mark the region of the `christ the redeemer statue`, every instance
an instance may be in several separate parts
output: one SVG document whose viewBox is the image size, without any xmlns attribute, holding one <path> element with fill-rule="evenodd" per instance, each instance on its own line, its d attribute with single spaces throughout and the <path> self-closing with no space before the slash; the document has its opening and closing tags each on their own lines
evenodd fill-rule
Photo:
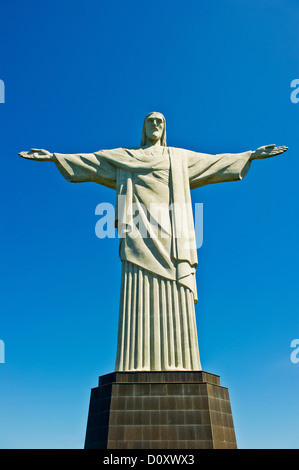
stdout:
<svg viewBox="0 0 299 470">
<path fill-rule="evenodd" d="M 163 114 L 152 112 L 145 117 L 140 147 L 102 150 L 89 154 L 60 154 L 32 148 L 30 152 L 20 152 L 20 156 L 31 160 L 54 162 L 66 180 L 72 182 L 94 182 L 116 190 L 117 195 L 123 206 L 116 221 L 120 232 L 120 256 L 122 263 L 122 274 L 116 366 L 115 371 L 201 371 L 194 305 L 197 301 L 195 273 L 198 264 L 192 211 L 190 190 L 210 184 L 240 180 L 247 174 L 252 160 L 271 157 L 285 152 L 287 147 L 264 146 L 256 150 L 235 154 L 222 154 L 212 155 L 166 146 L 166 124 Z M 147 236 L 136 226 L 132 227 L 132 220 L 129 216 L 132 205 L 138 208 Z M 171 206 L 173 210 L 164 210 L 162 220 L 156 223 L 157 215 L 153 208 Z M 181 232 L 182 226 L 187 229 L 188 239 L 175 235 Z"/>
</svg>

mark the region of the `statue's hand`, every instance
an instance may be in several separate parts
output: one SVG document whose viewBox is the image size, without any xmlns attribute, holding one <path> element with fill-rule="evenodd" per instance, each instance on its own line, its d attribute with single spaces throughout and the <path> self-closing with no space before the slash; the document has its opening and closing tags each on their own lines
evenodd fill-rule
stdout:
<svg viewBox="0 0 299 470">
<path fill-rule="evenodd" d="M 20 152 L 19 155 L 23 158 L 40 161 L 55 161 L 55 155 L 51 153 L 46 150 L 40 149 L 36 149 L 32 148 L 30 152 Z"/>
<path fill-rule="evenodd" d="M 263 146 L 255 150 L 251 155 L 251 159 L 263 159 L 276 156 L 285 152 L 289 149 L 285 146 L 281 146 L 277 147 L 273 144 L 270 145 L 264 146 Z"/>
</svg>

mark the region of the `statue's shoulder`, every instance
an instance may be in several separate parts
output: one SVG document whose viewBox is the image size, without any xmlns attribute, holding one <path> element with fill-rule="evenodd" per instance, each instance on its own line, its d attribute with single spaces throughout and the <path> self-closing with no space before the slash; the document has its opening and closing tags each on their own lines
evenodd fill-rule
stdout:
<svg viewBox="0 0 299 470">
<path fill-rule="evenodd" d="M 187 157 L 190 152 L 189 150 L 182 148 L 172 147 L 168 147 L 168 148 L 172 154 L 178 157 L 185 158 L 183 157 Z"/>
<path fill-rule="evenodd" d="M 174 152 L 188 158 L 189 157 L 195 156 L 200 157 L 208 155 L 199 151 L 182 148 L 175 148 L 173 147 Z"/>
<path fill-rule="evenodd" d="M 128 150 L 128 149 L 121 147 L 117 148 L 103 149 L 101 149 L 93 153 L 96 155 L 101 155 L 99 156 L 106 155 L 122 154 L 125 155 Z"/>
</svg>

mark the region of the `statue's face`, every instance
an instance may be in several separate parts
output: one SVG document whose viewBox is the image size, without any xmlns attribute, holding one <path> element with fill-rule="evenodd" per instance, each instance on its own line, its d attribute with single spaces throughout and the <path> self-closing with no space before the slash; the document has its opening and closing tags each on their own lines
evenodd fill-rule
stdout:
<svg viewBox="0 0 299 470">
<path fill-rule="evenodd" d="M 161 139 L 164 127 L 163 119 L 162 116 L 158 113 L 154 113 L 150 114 L 145 123 L 145 128 L 146 136 L 149 141 L 154 142 Z"/>
</svg>

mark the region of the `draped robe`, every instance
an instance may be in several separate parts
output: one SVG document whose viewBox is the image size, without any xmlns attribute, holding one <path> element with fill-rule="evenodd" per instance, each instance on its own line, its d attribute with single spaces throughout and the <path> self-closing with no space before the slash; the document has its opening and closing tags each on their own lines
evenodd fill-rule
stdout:
<svg viewBox="0 0 299 470">
<path fill-rule="evenodd" d="M 119 251 L 122 264 L 122 273 L 116 366 L 116 371 L 155 370 L 201 370 L 198 345 L 194 305 L 197 301 L 195 273 L 198 262 L 190 190 L 205 185 L 242 179 L 249 170 L 251 151 L 237 154 L 226 154 L 210 155 L 172 147 L 163 147 L 162 152 L 155 152 L 154 147 L 151 156 L 140 147 L 131 149 L 120 148 L 100 151 L 90 154 L 55 154 L 57 168 L 69 182 L 94 182 L 116 190 L 116 222 L 120 235 Z M 134 207 L 138 214 L 138 224 L 134 223 Z"/>
</svg>

